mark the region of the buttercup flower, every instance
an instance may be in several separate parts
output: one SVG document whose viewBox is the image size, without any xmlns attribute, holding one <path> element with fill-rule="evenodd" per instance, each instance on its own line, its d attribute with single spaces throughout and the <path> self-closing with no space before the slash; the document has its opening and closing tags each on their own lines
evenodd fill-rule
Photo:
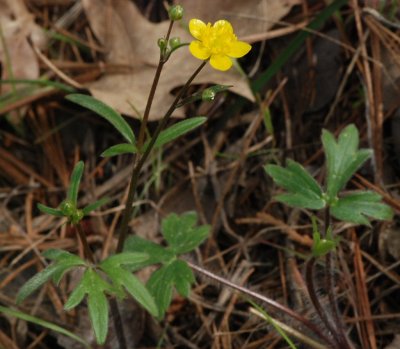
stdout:
<svg viewBox="0 0 400 349">
<path fill-rule="evenodd" d="M 239 41 L 233 31 L 232 25 L 227 20 L 220 20 L 211 25 L 211 23 L 206 24 L 202 21 L 198 19 L 191 19 L 189 23 L 189 29 L 191 34 L 196 40 L 191 42 L 189 48 L 190 51 L 193 56 L 199 59 L 204 60 L 210 59 L 210 63 L 212 67 L 218 70 L 225 71 L 229 69 L 232 65 L 232 58 L 239 58 L 247 54 L 251 50 L 251 45 L 241 41 Z"/>
</svg>

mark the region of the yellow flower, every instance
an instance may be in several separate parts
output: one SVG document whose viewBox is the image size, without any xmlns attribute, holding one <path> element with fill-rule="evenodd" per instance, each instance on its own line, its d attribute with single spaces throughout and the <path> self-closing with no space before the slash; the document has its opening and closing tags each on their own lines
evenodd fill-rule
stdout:
<svg viewBox="0 0 400 349">
<path fill-rule="evenodd" d="M 249 52 L 252 46 L 242 41 L 239 41 L 233 31 L 232 25 L 227 20 L 220 20 L 211 25 L 211 23 L 206 24 L 202 21 L 198 19 L 191 19 L 189 23 L 189 29 L 191 34 L 196 40 L 191 42 L 189 48 L 190 51 L 193 56 L 199 59 L 204 60 L 210 59 L 210 63 L 212 67 L 218 70 L 225 71 L 232 67 L 232 58 L 240 58 Z"/>
</svg>

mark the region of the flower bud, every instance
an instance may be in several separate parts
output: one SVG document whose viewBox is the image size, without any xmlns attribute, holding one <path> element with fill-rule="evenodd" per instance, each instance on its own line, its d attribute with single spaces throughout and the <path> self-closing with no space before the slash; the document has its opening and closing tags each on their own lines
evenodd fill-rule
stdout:
<svg viewBox="0 0 400 349">
<path fill-rule="evenodd" d="M 167 46 L 167 42 L 165 38 L 159 38 L 157 43 L 161 51 L 164 51 Z"/>
<path fill-rule="evenodd" d="M 169 45 L 171 49 L 174 49 L 181 44 L 180 38 L 178 37 L 174 37 L 169 40 Z"/>
<path fill-rule="evenodd" d="M 72 202 L 68 200 L 64 200 L 60 205 L 60 209 L 63 213 L 65 216 L 69 217 L 74 213 L 75 209 L 75 208 Z"/>
<path fill-rule="evenodd" d="M 182 19 L 184 12 L 183 7 L 179 5 L 173 5 L 169 10 L 169 17 L 171 21 L 176 21 Z"/>
<path fill-rule="evenodd" d="M 82 210 L 81 209 L 77 209 L 79 210 L 76 210 L 73 214 L 71 218 L 71 222 L 74 224 L 80 223 L 79 222 L 84 216 L 84 214 Z"/>
<path fill-rule="evenodd" d="M 213 101 L 215 99 L 216 93 L 212 88 L 208 88 L 204 90 L 203 89 L 202 96 L 202 100 L 205 101 Z"/>
</svg>

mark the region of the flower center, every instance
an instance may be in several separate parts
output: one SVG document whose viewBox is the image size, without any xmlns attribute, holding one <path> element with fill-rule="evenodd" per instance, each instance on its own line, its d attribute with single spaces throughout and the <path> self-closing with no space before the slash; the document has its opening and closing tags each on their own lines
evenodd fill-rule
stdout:
<svg viewBox="0 0 400 349">
<path fill-rule="evenodd" d="M 229 29 L 223 26 L 217 27 L 218 28 L 212 27 L 211 23 L 208 23 L 201 36 L 200 40 L 206 48 L 210 50 L 211 54 L 225 54 L 230 51 L 231 43 L 237 40 L 235 35 L 229 31 Z"/>
</svg>

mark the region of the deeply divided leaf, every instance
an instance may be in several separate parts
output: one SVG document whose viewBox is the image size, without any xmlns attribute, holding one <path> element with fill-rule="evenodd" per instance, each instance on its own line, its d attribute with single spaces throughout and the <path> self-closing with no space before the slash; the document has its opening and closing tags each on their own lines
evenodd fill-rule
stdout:
<svg viewBox="0 0 400 349">
<path fill-rule="evenodd" d="M 135 137 L 133 131 L 129 125 L 118 112 L 104 103 L 90 96 L 85 95 L 81 94 L 69 94 L 66 98 L 71 101 L 92 111 L 104 118 L 113 125 L 118 132 L 131 144 L 135 144 Z"/>
<path fill-rule="evenodd" d="M 276 165 L 269 165 L 265 166 L 265 170 L 273 179 L 275 183 L 287 190 L 288 193 L 277 196 L 276 199 L 287 204 L 292 206 L 313 209 L 320 209 L 325 206 L 325 202 L 323 198 L 322 191 L 319 185 L 313 177 L 298 163 L 289 159 L 286 168 Z"/>
<path fill-rule="evenodd" d="M 194 283 L 195 279 L 192 271 L 187 264 L 187 263 L 181 260 L 176 260 L 171 263 L 163 266 L 160 269 L 153 273 L 147 284 L 149 290 L 154 297 L 159 310 L 159 317 L 162 318 L 170 305 L 172 298 L 173 287 L 175 286 L 181 296 L 188 297 L 191 285 Z"/>
<path fill-rule="evenodd" d="M 345 197 L 340 198 L 336 203 L 331 206 L 331 214 L 337 219 L 358 224 L 362 224 L 369 225 L 369 221 L 367 217 L 369 217 L 380 220 L 391 220 L 393 216 L 393 211 L 389 206 L 381 202 L 381 196 L 373 192 L 364 191 L 346 195 Z"/>
<path fill-rule="evenodd" d="M 162 233 L 169 245 L 169 248 L 176 254 L 182 254 L 191 251 L 202 243 L 208 236 L 210 229 L 209 225 L 199 226 L 195 226 L 197 220 L 197 216 L 196 212 L 186 212 L 185 214 L 179 215 L 173 213 L 166 217 L 162 222 Z"/>
<path fill-rule="evenodd" d="M 352 124 L 344 129 L 340 134 L 337 142 L 332 134 L 328 130 L 323 130 L 322 141 L 326 156 L 327 162 L 327 192 L 328 198 L 332 203 L 339 191 L 344 188 L 348 181 L 353 175 L 371 155 L 371 151 L 367 149 L 358 150 L 359 140 L 359 136 L 357 128 Z"/>
<path fill-rule="evenodd" d="M 115 286 L 119 289 L 123 288 L 147 310 L 153 315 L 157 317 L 158 310 L 153 298 L 145 286 L 133 275 L 131 271 L 127 270 L 123 265 L 132 266 L 139 265 L 149 259 L 149 257 L 146 253 L 134 252 L 124 252 L 112 256 L 103 261 L 100 265 L 100 267 L 112 281 Z"/>
<path fill-rule="evenodd" d="M 74 207 L 76 207 L 80 183 L 84 168 L 84 164 L 83 161 L 79 161 L 75 166 L 71 176 L 70 183 L 67 195 L 67 199 L 72 203 Z"/>
<path fill-rule="evenodd" d="M 131 271 L 140 269 L 146 266 L 161 263 L 166 263 L 172 260 L 176 256 L 173 252 L 157 244 L 137 236 L 129 236 L 124 245 L 124 252 L 143 252 L 148 255 L 148 259 L 140 264 L 133 265 L 129 265 L 129 268 Z"/>
<path fill-rule="evenodd" d="M 51 259 L 56 261 L 51 264 L 40 272 L 36 274 L 23 285 L 19 291 L 17 295 L 17 303 L 21 302 L 40 287 L 46 282 L 51 279 L 56 283 L 58 283 L 66 272 L 72 268 L 77 266 L 81 266 L 85 265 L 85 262 L 77 256 L 69 253 L 69 252 L 61 250 L 50 249 L 43 254 L 46 258 Z"/>
<path fill-rule="evenodd" d="M 92 269 L 88 269 L 85 273 L 85 278 L 86 280 L 85 284 L 87 288 L 86 292 L 88 295 L 88 302 L 89 316 L 95 333 L 97 344 L 104 344 L 107 334 L 108 330 L 108 326 L 109 312 L 107 299 L 105 293 L 107 291 L 111 291 L 111 287 Z"/>
<path fill-rule="evenodd" d="M 36 274 L 25 283 L 20 289 L 17 295 L 16 299 L 16 303 L 19 304 L 24 300 L 31 294 L 38 289 L 54 275 L 59 267 L 58 268 L 56 264 L 52 264 L 47 267 L 40 272 Z"/>
</svg>

